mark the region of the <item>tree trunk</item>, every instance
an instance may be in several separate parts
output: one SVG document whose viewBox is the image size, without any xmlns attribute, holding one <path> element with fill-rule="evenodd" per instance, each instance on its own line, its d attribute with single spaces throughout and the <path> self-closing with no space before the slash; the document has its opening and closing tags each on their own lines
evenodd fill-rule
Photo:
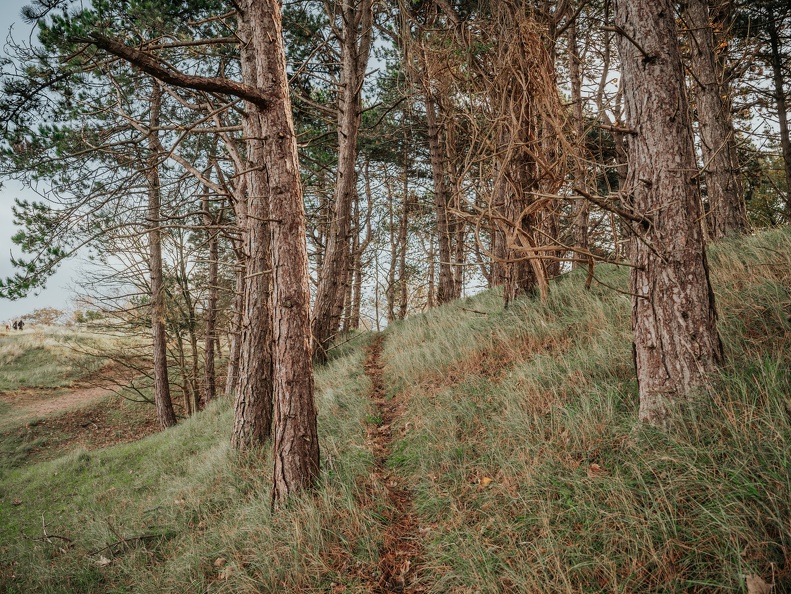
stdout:
<svg viewBox="0 0 791 594">
<path fill-rule="evenodd" d="M 197 325 L 194 304 L 190 290 L 184 250 L 183 237 L 181 235 L 178 247 L 178 271 L 177 279 L 184 304 L 183 314 L 186 318 L 186 326 L 190 347 L 191 365 L 189 369 L 183 367 L 183 379 L 188 390 L 189 396 L 193 403 L 193 411 L 197 412 L 203 408 L 198 382 L 199 352 L 198 354 Z"/>
<path fill-rule="evenodd" d="M 356 190 L 357 177 L 356 172 L 357 142 L 362 112 L 361 94 L 372 38 L 372 0 L 343 0 L 341 5 L 343 26 L 341 45 L 341 77 L 338 98 L 338 173 L 336 182 L 335 203 L 320 280 L 317 290 L 313 316 L 313 350 L 317 361 L 325 361 L 328 348 L 339 328 L 349 276 L 351 210 Z"/>
<path fill-rule="evenodd" d="M 150 264 L 152 330 L 154 390 L 154 398 L 160 427 L 164 429 L 176 425 L 176 419 L 172 404 L 168 374 L 166 345 L 165 314 L 166 309 L 163 276 L 160 219 L 160 210 L 161 190 L 159 174 L 159 166 L 160 144 L 158 140 L 158 133 L 153 129 L 159 126 L 162 90 L 158 82 L 152 80 L 152 88 L 150 110 L 149 153 L 146 174 L 148 189 L 148 218 L 149 228 L 148 233 Z"/>
<path fill-rule="evenodd" d="M 707 0 L 687 0 L 684 16 L 689 33 L 689 43 L 691 51 L 691 65 L 697 99 L 697 110 L 701 141 L 701 146 L 709 205 L 708 227 L 711 238 L 718 239 L 733 233 L 745 233 L 748 228 L 747 218 L 736 150 L 735 134 L 731 116 L 731 108 L 724 79 L 723 69 L 716 57 L 715 40 Z"/>
<path fill-rule="evenodd" d="M 425 102 L 430 155 L 433 177 L 433 183 L 439 257 L 439 281 L 437 289 L 437 304 L 441 305 L 451 301 L 454 297 L 455 292 L 450 231 L 448 211 L 448 191 L 445 176 L 444 160 L 435 103 L 427 90 Z"/>
<path fill-rule="evenodd" d="M 272 264 L 269 195 L 267 184 L 267 163 L 264 156 L 265 147 L 261 140 L 263 132 L 260 112 L 247 103 L 243 126 L 247 147 L 247 192 L 245 212 L 244 259 L 246 265 L 244 275 L 244 297 L 240 339 L 240 367 L 235 401 L 234 423 L 231 442 L 235 448 L 242 450 L 263 444 L 271 436 L 273 407 L 272 289 Z M 243 79 L 253 81 L 259 80 L 255 40 L 242 45 L 241 62 Z M 252 38 L 250 24 L 239 20 L 239 30 L 244 39 Z"/>
<path fill-rule="evenodd" d="M 217 337 L 216 326 L 218 295 L 218 282 L 219 250 L 218 231 L 214 228 L 215 223 L 210 211 L 210 205 L 208 193 L 208 188 L 204 188 L 204 194 L 202 198 L 203 216 L 207 234 L 209 263 L 208 270 L 208 289 L 206 310 L 205 331 L 204 374 L 204 389 L 203 396 L 204 400 L 207 404 L 216 398 L 215 355 L 215 344 Z"/>
<path fill-rule="evenodd" d="M 577 25 L 575 20 L 567 28 L 569 68 L 571 87 L 571 98 L 573 106 L 574 125 L 576 146 L 579 152 L 575 161 L 574 180 L 579 187 L 587 190 L 587 180 L 585 158 L 587 153 L 585 143 L 585 125 L 583 112 L 581 62 L 578 54 L 577 37 Z M 574 200 L 573 215 L 573 227 L 574 247 L 584 252 L 588 251 L 589 206 L 586 199 L 581 198 Z M 581 257 L 577 256 L 572 263 L 573 268 L 583 264 Z"/>
<path fill-rule="evenodd" d="M 785 205 L 787 222 L 791 222 L 791 139 L 787 117 L 788 109 L 784 88 L 783 69 L 783 58 L 780 51 L 780 40 L 775 21 L 775 16 L 770 10 L 767 20 L 767 28 L 770 36 L 771 62 L 773 73 L 774 93 L 779 123 L 779 127 L 786 185 L 786 198 Z"/>
<path fill-rule="evenodd" d="M 387 320 L 391 323 L 395 318 L 396 270 L 398 263 L 398 243 L 395 224 L 394 201 L 394 196 L 392 191 L 391 182 L 388 173 L 385 173 L 385 185 L 387 192 L 388 218 L 388 227 L 390 250 L 388 262 L 387 281 L 387 285 L 385 295 L 387 306 Z"/>
<path fill-rule="evenodd" d="M 241 356 L 241 331 L 243 320 L 245 285 L 245 267 L 244 260 L 236 261 L 236 275 L 234 291 L 233 308 L 231 323 L 231 331 L 228 349 L 229 353 L 225 391 L 226 397 L 237 394 Z"/>
<path fill-rule="evenodd" d="M 275 221 L 271 226 L 271 236 L 273 283 L 273 342 L 275 350 L 273 381 L 274 411 L 274 467 L 272 500 L 275 507 L 292 494 L 315 485 L 319 475 L 319 448 L 313 388 L 313 374 L 310 317 L 310 296 L 305 217 L 296 141 L 290 103 L 280 7 L 276 0 L 246 0 L 242 3 L 241 20 L 249 23 L 259 89 L 266 89 L 273 98 L 269 108 L 260 110 L 261 137 L 267 185 L 265 190 L 269 200 L 269 216 Z"/>
<path fill-rule="evenodd" d="M 700 218 L 701 206 L 695 176 L 697 172 L 683 73 L 678 46 L 673 2 L 664 0 L 648 3 L 641 0 L 616 0 L 616 26 L 624 31 L 619 40 L 622 68 L 626 125 L 637 132 L 629 137 L 629 173 L 625 190 L 631 197 L 635 212 L 651 221 L 635 230 L 641 235 L 632 239 L 631 254 L 633 265 L 630 283 L 633 307 L 634 354 L 639 390 L 641 420 L 658 427 L 671 427 L 674 408 L 683 403 L 695 389 L 705 385 L 708 373 L 714 371 L 722 359 L 722 347 L 716 327 L 716 309 L 709 279 Z"/>
<path fill-rule="evenodd" d="M 399 244 L 399 279 L 400 299 L 398 319 L 405 319 L 407 314 L 408 306 L 408 282 L 406 266 L 406 258 L 408 243 L 409 207 L 409 155 L 408 146 L 405 137 L 403 154 L 404 162 L 404 170 L 402 191 L 403 195 L 399 229 L 398 246 Z"/>
</svg>

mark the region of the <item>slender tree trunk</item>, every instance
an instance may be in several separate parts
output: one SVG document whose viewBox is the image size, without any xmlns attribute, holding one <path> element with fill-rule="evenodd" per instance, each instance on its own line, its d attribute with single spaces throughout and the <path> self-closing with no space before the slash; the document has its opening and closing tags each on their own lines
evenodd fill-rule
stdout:
<svg viewBox="0 0 791 594">
<path fill-rule="evenodd" d="M 247 192 L 245 212 L 244 249 L 245 271 L 240 343 L 239 375 L 235 401 L 234 423 L 231 442 L 235 448 L 243 450 L 263 444 L 271 436 L 273 412 L 272 275 L 272 264 L 269 195 L 267 184 L 267 165 L 260 112 L 247 103 L 242 127 L 247 141 Z M 260 79 L 256 53 L 257 48 L 254 40 L 243 45 L 241 57 L 242 75 L 245 80 L 256 81 Z M 251 39 L 253 34 L 249 24 L 240 19 L 239 30 L 244 39 Z"/>
<path fill-rule="evenodd" d="M 615 25 L 625 32 L 619 39 L 624 88 L 625 122 L 637 133 L 629 136 L 629 174 L 625 190 L 630 194 L 635 212 L 651 221 L 636 230 L 641 235 L 632 239 L 631 253 L 633 265 L 630 283 L 633 307 L 634 355 L 639 389 L 641 421 L 660 427 L 671 427 L 673 409 L 687 399 L 693 391 L 706 383 L 708 373 L 714 371 L 722 359 L 722 347 L 716 327 L 716 309 L 709 279 L 700 218 L 701 208 L 695 176 L 697 172 L 683 73 L 678 46 L 673 2 L 668 1 L 616 0 Z"/>
<path fill-rule="evenodd" d="M 365 227 L 366 229 L 365 239 L 356 247 L 354 254 L 354 262 L 353 267 L 354 279 L 352 307 L 350 326 L 355 329 L 360 328 L 362 292 L 363 274 L 362 256 L 372 239 L 371 218 L 373 198 L 373 194 L 371 188 L 369 168 L 369 162 L 366 158 L 363 169 L 364 174 L 366 205 Z M 355 216 L 358 222 L 358 230 L 357 234 L 359 235 L 360 220 L 359 205 L 359 196 L 357 196 L 356 203 L 358 211 Z"/>
<path fill-rule="evenodd" d="M 404 162 L 404 170 L 402 192 L 402 205 L 399 229 L 399 236 L 398 240 L 399 250 L 399 278 L 400 300 L 398 316 L 399 319 L 405 319 L 407 314 L 408 304 L 408 280 L 406 266 L 406 260 L 408 237 L 409 213 L 409 165 L 410 161 L 409 156 L 408 145 L 405 137 L 403 154 Z"/>
<path fill-rule="evenodd" d="M 436 256 L 434 248 L 434 237 L 430 233 L 429 238 L 428 262 L 429 264 L 427 274 L 428 283 L 426 308 L 429 309 L 435 307 L 436 303 L 435 297 L 436 293 L 435 284 L 435 279 L 436 275 L 435 270 L 435 261 Z"/>
<path fill-rule="evenodd" d="M 767 28 L 770 38 L 771 62 L 773 73 L 774 93 L 779 123 L 779 127 L 786 185 L 786 198 L 785 205 L 787 222 L 791 221 L 791 139 L 787 115 L 788 109 L 784 87 L 783 64 L 784 57 L 780 50 L 780 41 L 773 12 L 769 12 L 767 22 Z"/>
<path fill-rule="evenodd" d="M 236 261 L 236 274 L 234 290 L 233 308 L 231 322 L 231 330 L 228 348 L 229 352 L 225 391 L 226 396 L 236 395 L 238 386 L 240 365 L 241 357 L 241 331 L 243 320 L 245 285 L 245 267 L 244 260 Z"/>
<path fill-rule="evenodd" d="M 390 250 L 387 273 L 387 286 L 385 291 L 385 295 L 387 306 L 387 316 L 388 322 L 393 321 L 395 317 L 396 268 L 397 269 L 398 244 L 395 224 L 394 199 L 389 175 L 386 173 L 385 185 L 387 190 L 388 220 L 388 226 Z"/>
<path fill-rule="evenodd" d="M 204 378 L 204 400 L 207 404 L 216 398 L 215 355 L 214 345 L 217 340 L 216 326 L 218 295 L 218 280 L 219 250 L 218 231 L 214 228 L 215 224 L 210 211 L 210 205 L 208 193 L 208 188 L 204 188 L 204 194 L 202 198 L 203 216 L 207 234 L 209 263 L 208 268 L 208 285 L 205 327 Z"/>
<path fill-rule="evenodd" d="M 317 361 L 325 361 L 328 348 L 339 328 L 349 276 L 351 211 L 356 189 L 357 177 L 356 172 L 357 142 L 362 112 L 362 84 L 367 66 L 372 37 L 372 0 L 343 0 L 341 4 L 343 27 L 341 43 L 341 78 L 338 96 L 338 171 L 335 196 L 335 208 L 330 227 L 327 246 L 314 306 L 313 323 L 314 355 Z"/>
<path fill-rule="evenodd" d="M 193 299 L 190 290 L 185 258 L 183 241 L 180 241 L 178 252 L 179 256 L 178 265 L 179 272 L 178 283 L 184 304 L 184 312 L 186 319 L 186 324 L 190 347 L 191 365 L 189 369 L 183 368 L 183 378 L 191 399 L 194 404 L 193 408 L 194 412 L 201 410 L 203 405 L 198 384 L 199 353 L 198 353 L 197 324 Z"/>
<path fill-rule="evenodd" d="M 438 246 L 439 254 L 439 285 L 437 289 L 437 304 L 441 305 L 450 301 L 454 298 L 455 291 L 452 262 L 452 255 L 448 211 L 448 193 L 445 176 L 444 160 L 437 117 L 435 101 L 431 98 L 430 93 L 426 91 L 425 103 L 428 132 L 430 156 L 432 169 Z"/>
<path fill-rule="evenodd" d="M 181 379 L 180 385 L 184 404 L 184 409 L 186 416 L 192 416 L 196 411 L 192 394 L 188 378 L 189 376 L 186 364 L 186 358 L 183 337 L 177 328 L 172 334 L 175 336 L 176 348 L 178 358 L 178 362 Z"/>
<path fill-rule="evenodd" d="M 710 209 L 708 219 L 708 228 L 712 239 L 718 239 L 732 233 L 744 233 L 748 228 L 747 218 L 736 150 L 735 134 L 732 121 L 730 101 L 728 97 L 722 67 L 716 57 L 715 39 L 711 22 L 707 0 L 687 0 L 684 16 L 689 33 L 689 43 L 691 51 L 691 64 L 697 98 L 697 109 L 706 184 Z"/>
<path fill-rule="evenodd" d="M 271 235 L 273 282 L 273 342 L 275 349 L 273 383 L 274 407 L 274 463 L 272 500 L 275 507 L 292 494 L 314 486 L 319 476 L 319 448 L 313 388 L 313 374 L 310 317 L 310 296 L 305 216 L 297 150 L 289 93 L 280 7 L 276 0 L 244 0 L 241 7 L 241 20 L 250 23 L 258 86 L 271 94 L 272 100 L 268 109 L 260 110 L 261 140 L 267 183 L 265 196 L 269 197 L 269 215 L 273 220 Z"/>
<path fill-rule="evenodd" d="M 574 125 L 576 145 L 579 151 L 574 172 L 575 183 L 580 187 L 587 189 L 587 170 L 584 158 L 587 152 L 585 145 L 585 124 L 583 114 L 581 61 L 578 54 L 577 35 L 577 25 L 576 20 L 569 25 L 567 30 L 569 67 L 571 86 L 571 98 L 573 105 Z M 589 206 L 586 199 L 580 198 L 575 200 L 573 210 L 573 225 L 574 247 L 584 251 L 588 251 Z M 578 256 L 573 262 L 573 268 L 583 265 Z"/>
<path fill-rule="evenodd" d="M 162 90 L 158 82 L 152 80 L 152 89 L 150 107 L 149 155 L 147 165 L 146 176 L 148 187 L 148 234 L 150 265 L 152 328 L 154 391 L 154 398 L 160 427 L 164 429 L 176 425 L 176 419 L 172 404 L 168 375 L 166 342 L 165 317 L 166 304 L 163 277 L 160 219 L 160 209 L 161 191 L 159 173 L 160 144 L 157 137 L 158 133 L 153 129 L 159 126 Z"/>
<path fill-rule="evenodd" d="M 508 265 L 506 261 L 508 257 L 506 236 L 499 223 L 492 223 L 491 236 L 491 252 L 493 256 L 491 278 L 490 284 L 494 287 L 503 286 L 508 282 Z M 495 181 L 492 191 L 492 205 L 494 213 L 506 213 L 506 208 L 508 187 L 503 164 L 499 159 L 496 165 Z"/>
</svg>

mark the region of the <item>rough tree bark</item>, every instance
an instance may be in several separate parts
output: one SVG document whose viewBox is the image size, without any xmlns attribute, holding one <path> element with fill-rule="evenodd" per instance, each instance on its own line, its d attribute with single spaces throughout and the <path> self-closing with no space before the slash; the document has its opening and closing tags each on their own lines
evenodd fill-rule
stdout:
<svg viewBox="0 0 791 594">
<path fill-rule="evenodd" d="M 154 396 L 158 419 L 161 427 L 164 429 L 177 424 L 170 393 L 167 361 L 165 319 L 165 293 L 163 279 L 160 218 L 161 188 L 159 174 L 160 145 L 155 128 L 159 126 L 162 92 L 160 85 L 152 80 L 150 108 L 149 155 L 147 161 L 146 177 L 148 188 L 148 234 L 150 265 L 150 277 L 153 355 Z"/>
<path fill-rule="evenodd" d="M 673 3 L 669 1 L 616 0 L 615 23 L 620 32 L 619 47 L 621 55 L 626 125 L 637 132 L 629 137 L 629 172 L 625 190 L 636 213 L 649 219 L 650 223 L 641 225 L 632 241 L 631 254 L 633 265 L 630 284 L 633 308 L 634 354 L 640 397 L 639 417 L 642 421 L 658 427 L 671 428 L 673 410 L 704 384 L 723 358 L 722 347 L 716 327 L 716 310 L 709 278 L 700 218 L 701 210 L 698 187 L 694 179 L 697 174 L 684 80 L 678 45 Z"/>
<path fill-rule="evenodd" d="M 338 95 L 338 165 L 334 209 L 315 302 L 312 327 L 314 355 L 318 362 L 326 361 L 327 349 L 337 333 L 343 309 L 350 268 L 350 249 L 351 211 L 356 189 L 357 177 L 356 172 L 357 142 L 362 112 L 362 84 L 367 66 L 372 37 L 372 21 L 373 17 L 372 0 L 343 0 L 341 4 L 342 31 L 340 31 L 341 59 L 341 76 Z"/>
<path fill-rule="evenodd" d="M 271 108 L 260 111 L 261 139 L 269 202 L 273 273 L 273 342 L 275 350 L 273 380 L 274 412 L 274 467 L 272 499 L 275 506 L 296 492 L 314 486 L 319 475 L 319 448 L 313 388 L 313 374 L 310 317 L 310 298 L 305 216 L 295 133 L 290 103 L 280 7 L 276 0 L 244 0 L 240 17 L 250 23 L 252 44 L 254 49 L 258 87 L 269 91 L 273 98 Z"/>
<path fill-rule="evenodd" d="M 272 266 L 269 195 L 262 131 L 260 112 L 247 103 L 243 126 L 247 146 L 245 227 L 244 234 L 244 301 L 240 335 L 239 375 L 234 406 L 234 422 L 231 441 L 234 447 L 242 450 L 263 444 L 271 435 L 273 410 L 272 347 Z M 241 48 L 242 77 L 247 81 L 258 81 L 255 46 L 250 25 L 239 19 L 239 33 L 247 41 Z"/>
<path fill-rule="evenodd" d="M 748 224 L 736 148 L 735 134 L 731 114 L 731 108 L 724 79 L 724 71 L 716 56 L 716 44 L 707 0 L 687 0 L 684 16 L 688 30 L 692 69 L 701 142 L 701 146 L 709 204 L 708 227 L 711 238 L 718 239 L 730 234 L 747 232 Z"/>
</svg>

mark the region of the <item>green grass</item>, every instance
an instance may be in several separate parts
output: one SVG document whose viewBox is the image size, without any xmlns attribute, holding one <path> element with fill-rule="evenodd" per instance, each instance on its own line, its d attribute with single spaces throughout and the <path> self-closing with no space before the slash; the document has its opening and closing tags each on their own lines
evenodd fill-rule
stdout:
<svg viewBox="0 0 791 594">
<path fill-rule="evenodd" d="M 9 392 L 22 388 L 54 388 L 68 386 L 74 381 L 99 369 L 106 362 L 101 358 L 92 356 L 80 351 L 100 349 L 108 343 L 106 339 L 86 333 L 77 332 L 55 327 L 0 336 L 0 392 Z"/>
<path fill-rule="evenodd" d="M 386 383 L 408 394 L 411 403 L 400 425 L 409 429 L 393 462 L 406 481 L 416 484 L 416 506 L 429 533 L 425 563 L 436 570 L 426 582 L 431 592 L 563 591 L 568 592 L 638 592 L 744 591 L 744 574 L 757 574 L 783 591 L 791 590 L 791 407 L 790 348 L 791 232 L 783 230 L 724 244 L 712 250 L 712 268 L 728 362 L 711 393 L 702 396 L 683 419 L 681 430 L 669 436 L 636 424 L 637 398 L 631 362 L 628 297 L 596 285 L 585 292 L 582 274 L 571 274 L 556 284 L 547 303 L 524 299 L 503 312 L 496 294 L 489 293 L 440 309 L 392 328 L 385 344 Z M 597 268 L 597 278 L 625 290 L 628 272 L 607 266 Z M 495 479 L 484 488 L 478 481 L 483 476 Z"/>
<path fill-rule="evenodd" d="M 76 452 L 57 460 L 6 472 L 0 493 L 0 582 L 7 592 L 150 592 L 296 591 L 311 588 L 328 589 L 333 582 L 360 588 L 360 573 L 374 568 L 381 530 L 379 514 L 364 488 L 373 459 L 365 444 L 364 420 L 370 413 L 367 395 L 369 385 L 362 369 L 365 339 L 356 346 L 336 355 L 331 365 L 318 371 L 316 380 L 323 465 L 321 488 L 314 494 L 298 499 L 277 515 L 270 513 L 271 457 L 268 450 L 239 456 L 229 447 L 232 407 L 223 399 L 172 429 L 138 442 L 93 452 Z M 72 539 L 65 547 L 61 539 L 43 540 L 42 514 L 49 533 Z M 141 535 L 147 538 L 106 549 L 106 545 Z M 100 565 L 102 555 L 111 563 Z"/>
<path fill-rule="evenodd" d="M 753 574 L 776 584 L 775 592 L 791 591 L 791 380 L 789 376 L 791 323 L 791 233 L 785 229 L 729 242 L 712 248 L 710 260 L 728 361 L 712 386 L 680 417 L 675 434 L 665 434 L 637 424 L 636 386 L 631 364 L 630 298 L 599 284 L 584 290 L 584 274 L 570 274 L 553 284 L 549 300 L 522 299 L 503 311 L 499 292 L 488 292 L 391 325 L 384 340 L 385 386 L 391 395 L 400 394 L 403 414 L 392 427 L 395 441 L 388 465 L 412 487 L 423 546 L 420 578 L 427 592 L 746 592 L 745 575 Z M 370 482 L 373 461 L 364 426 L 382 421 L 366 396 L 370 386 L 362 368 L 371 335 L 362 335 L 333 351 L 330 364 L 317 370 L 316 383 L 323 470 L 320 487 L 273 515 L 270 511 L 271 456 L 268 448 L 241 456 L 230 449 L 231 405 L 221 400 L 172 429 L 131 444 L 91 452 L 79 451 L 58 459 L 3 471 L 0 481 L 0 592 L 366 592 L 376 573 L 388 502 L 382 486 Z M 629 270 L 601 265 L 595 275 L 605 283 L 625 289 Z"/>
</svg>

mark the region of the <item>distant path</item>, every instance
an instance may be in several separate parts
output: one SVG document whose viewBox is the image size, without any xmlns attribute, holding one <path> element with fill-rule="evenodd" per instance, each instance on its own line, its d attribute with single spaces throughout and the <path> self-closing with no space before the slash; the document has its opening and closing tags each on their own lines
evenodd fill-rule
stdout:
<svg viewBox="0 0 791 594">
<path fill-rule="evenodd" d="M 400 417 L 400 402 L 398 398 L 387 399 L 383 381 L 383 367 L 381 360 L 383 336 L 379 335 L 371 346 L 365 364 L 365 372 L 371 381 L 370 397 L 377 407 L 379 425 L 368 424 L 368 436 L 375 458 L 375 467 L 370 479 L 377 483 L 388 496 L 390 505 L 385 515 L 387 523 L 380 552 L 379 568 L 380 578 L 378 583 L 372 586 L 371 591 L 384 594 L 393 592 L 406 593 L 422 593 L 426 589 L 414 583 L 419 572 L 419 564 L 422 551 L 417 521 L 414 515 L 412 495 L 407 486 L 399 484 L 400 477 L 387 471 L 387 462 L 393 441 L 392 424 Z"/>
<path fill-rule="evenodd" d="M 103 384 L 113 384 L 130 378 L 129 370 L 120 370 L 112 363 L 108 363 L 101 369 L 93 373 L 90 377 L 81 379 L 75 382 L 71 386 L 57 387 L 20 387 L 14 390 L 0 393 L 0 401 L 8 404 L 14 407 L 16 415 L 22 418 L 31 417 L 42 417 L 64 412 L 91 404 L 108 396 L 115 393 L 114 389 Z"/>
<path fill-rule="evenodd" d="M 39 417 L 62 412 L 92 403 L 114 393 L 112 389 L 101 387 L 88 387 L 75 389 L 67 388 L 23 388 L 11 393 L 0 394 L 0 400 L 15 407 L 21 416 L 35 416 Z"/>
</svg>

